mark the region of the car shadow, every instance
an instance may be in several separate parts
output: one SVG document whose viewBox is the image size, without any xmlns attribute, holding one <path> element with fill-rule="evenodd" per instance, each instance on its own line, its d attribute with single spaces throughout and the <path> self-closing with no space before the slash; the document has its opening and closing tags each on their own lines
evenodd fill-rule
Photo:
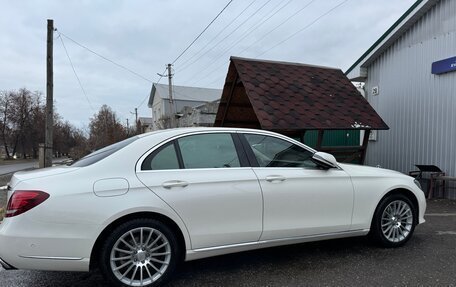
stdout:
<svg viewBox="0 0 456 287">
<path fill-rule="evenodd" d="M 347 265 L 354 260 L 363 260 L 370 257 L 375 257 L 375 260 L 391 260 L 392 249 L 378 248 L 365 237 L 355 237 L 353 238 L 339 239 L 268 248 L 214 257 L 182 263 L 172 280 L 167 286 L 171 287 L 188 286 L 261 286 L 269 285 L 271 278 L 290 278 L 298 273 L 326 270 L 336 270 L 341 266 Z M 8 280 L 4 286 L 28 286 L 32 287 L 43 286 L 49 287 L 58 286 L 84 286 L 105 287 L 109 286 L 99 272 L 82 273 L 78 272 L 13 271 L 3 272 L 8 274 L 7 278 L 14 278 L 14 284 L 9 285 Z M 419 237 L 415 236 L 413 242 L 419 244 Z M 12 274 L 17 272 L 17 276 Z"/>
</svg>

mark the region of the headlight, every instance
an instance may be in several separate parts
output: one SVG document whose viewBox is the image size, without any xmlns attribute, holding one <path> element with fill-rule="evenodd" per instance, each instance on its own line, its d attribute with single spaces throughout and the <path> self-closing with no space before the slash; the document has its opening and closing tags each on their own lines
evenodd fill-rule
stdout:
<svg viewBox="0 0 456 287">
<path fill-rule="evenodd" d="M 422 188 L 420 182 L 416 179 L 414 179 L 414 183 L 418 186 L 418 188 L 422 190 Z"/>
</svg>

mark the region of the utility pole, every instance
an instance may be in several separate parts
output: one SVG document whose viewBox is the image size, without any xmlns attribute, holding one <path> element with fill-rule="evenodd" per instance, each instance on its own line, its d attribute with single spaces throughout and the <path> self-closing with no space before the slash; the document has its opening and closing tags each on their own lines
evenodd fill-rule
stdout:
<svg viewBox="0 0 456 287">
<path fill-rule="evenodd" d="M 175 119 L 174 102 L 173 98 L 172 81 L 172 64 L 168 64 L 167 69 L 168 69 L 168 73 L 169 91 L 169 96 L 170 114 L 170 122 L 171 128 L 177 127 L 175 125 Z"/>
<path fill-rule="evenodd" d="M 130 114 L 134 114 L 135 116 L 135 133 L 139 133 L 140 131 L 139 132 L 138 121 L 138 113 L 137 108 L 135 108 L 135 112 L 133 113 L 134 112 L 130 112 Z"/>
<path fill-rule="evenodd" d="M 44 164 L 45 167 L 49 167 L 52 166 L 53 144 L 53 41 L 54 23 L 52 19 L 47 19 L 47 73 L 46 96 L 46 116 L 45 129 Z"/>
<path fill-rule="evenodd" d="M 130 132 L 129 127 L 129 120 L 127 117 L 126 121 L 127 125 L 127 137 L 129 134 L 129 130 Z"/>
<path fill-rule="evenodd" d="M 138 112 L 136 107 L 135 109 L 135 127 L 137 133 L 138 131 Z"/>
</svg>

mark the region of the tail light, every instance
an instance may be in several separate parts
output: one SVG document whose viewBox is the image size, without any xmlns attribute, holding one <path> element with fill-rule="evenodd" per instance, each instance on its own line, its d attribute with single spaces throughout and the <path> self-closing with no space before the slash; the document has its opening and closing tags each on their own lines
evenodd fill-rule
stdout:
<svg viewBox="0 0 456 287">
<path fill-rule="evenodd" d="M 49 198 L 49 194 L 45 192 L 41 191 L 33 190 L 16 190 L 12 195 L 8 203 L 5 217 L 13 217 L 23 213 L 35 207 L 43 202 Z"/>
</svg>

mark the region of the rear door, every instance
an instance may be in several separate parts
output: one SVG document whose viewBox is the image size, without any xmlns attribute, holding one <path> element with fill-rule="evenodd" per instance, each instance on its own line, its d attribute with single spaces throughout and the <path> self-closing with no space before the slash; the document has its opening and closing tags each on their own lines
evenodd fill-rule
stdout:
<svg viewBox="0 0 456 287">
<path fill-rule="evenodd" d="M 262 198 L 261 191 L 257 178 L 248 164 L 237 134 L 225 133 L 199 133 L 178 138 L 164 144 L 146 157 L 141 163 L 141 168 L 137 170 L 137 176 L 147 187 L 171 206 L 179 215 L 186 225 L 190 234 L 193 249 L 258 241 L 262 230 Z"/>
</svg>

